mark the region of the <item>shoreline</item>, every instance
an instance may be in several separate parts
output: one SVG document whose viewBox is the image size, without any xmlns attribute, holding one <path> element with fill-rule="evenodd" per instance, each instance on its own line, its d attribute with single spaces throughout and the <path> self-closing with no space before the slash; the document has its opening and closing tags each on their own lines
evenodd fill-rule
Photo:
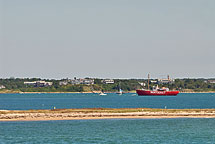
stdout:
<svg viewBox="0 0 215 144">
<path fill-rule="evenodd" d="M 74 94 L 72 93 L 77 94 L 84 93 L 88 94 L 92 93 L 99 94 L 100 92 L 99 91 L 95 91 L 95 92 L 0 92 L 0 94 L 58 94 L 59 93 L 59 94 L 63 93 L 67 94 L 66 93 L 70 94 Z M 182 93 L 215 93 L 215 91 L 207 91 L 209 92 L 206 91 L 204 92 L 179 92 L 179 94 Z M 124 92 L 127 93 L 133 93 L 131 94 L 137 93 L 132 91 L 130 92 Z M 115 92 L 104 92 L 107 93 L 117 93 Z"/>
<path fill-rule="evenodd" d="M 52 94 L 65 93 L 73 93 L 77 94 L 82 93 L 93 93 L 98 94 L 102 92 L 98 91 L 95 91 L 93 92 L 0 92 L 0 94 L 42 94 L 40 93 L 45 94 L 50 94 L 48 93 Z M 115 92 L 104 92 L 107 93 L 117 93 Z M 134 93 L 132 92 L 126 92 L 129 93 Z"/>
<path fill-rule="evenodd" d="M 40 121 L 61 120 L 81 120 L 102 119 L 156 119 L 177 118 L 215 118 L 215 109 L 162 109 L 140 108 L 122 108 L 118 109 L 102 108 L 92 108 L 90 109 L 65 109 L 43 110 L 27 110 L 23 111 L 17 110 L 0 110 L 0 121 Z"/>
</svg>

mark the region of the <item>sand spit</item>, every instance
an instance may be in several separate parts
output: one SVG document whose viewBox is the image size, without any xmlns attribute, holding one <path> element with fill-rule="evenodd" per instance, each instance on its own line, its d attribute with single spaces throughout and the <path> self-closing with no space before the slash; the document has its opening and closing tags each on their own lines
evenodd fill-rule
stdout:
<svg viewBox="0 0 215 144">
<path fill-rule="evenodd" d="M 215 118 L 215 109 L 161 109 L 149 109 L 145 108 L 127 109 L 128 108 L 122 109 L 116 109 L 95 108 L 91 109 L 66 109 L 44 110 L 29 110 L 25 111 L 9 110 L 0 110 L 0 121 L 26 121 L 57 120 L 68 120 L 89 119 L 99 119 L 128 118 L 145 118 L 143 119 L 151 118 L 149 119 L 156 118 Z"/>
</svg>

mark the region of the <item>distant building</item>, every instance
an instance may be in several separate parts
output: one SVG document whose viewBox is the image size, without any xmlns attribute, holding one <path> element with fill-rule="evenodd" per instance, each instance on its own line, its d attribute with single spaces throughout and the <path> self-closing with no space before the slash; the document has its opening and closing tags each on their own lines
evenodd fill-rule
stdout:
<svg viewBox="0 0 215 144">
<path fill-rule="evenodd" d="M 146 83 L 140 82 L 138 83 L 142 86 L 146 86 Z"/>
<path fill-rule="evenodd" d="M 100 81 L 104 84 L 114 84 L 114 80 L 112 79 L 105 79 Z"/>
<path fill-rule="evenodd" d="M 215 84 L 215 80 L 208 80 L 209 83 L 214 84 Z"/>
<path fill-rule="evenodd" d="M 79 78 L 81 79 L 74 78 L 73 80 L 69 79 L 68 79 L 64 81 L 59 82 L 60 85 L 64 85 L 71 84 L 75 85 L 80 84 L 84 84 L 89 85 L 94 84 L 94 79 L 83 79 Z"/>
<path fill-rule="evenodd" d="M 59 85 L 67 85 L 68 83 L 68 81 L 61 81 L 60 80 Z"/>
<path fill-rule="evenodd" d="M 0 89 L 2 89 L 7 88 L 3 85 L 0 85 Z"/>
<path fill-rule="evenodd" d="M 24 82 L 25 85 L 31 85 L 35 87 L 43 87 L 50 86 L 54 83 L 53 82 L 39 81 L 35 81 L 31 82 Z"/>
<path fill-rule="evenodd" d="M 173 79 L 158 79 L 158 84 L 163 84 L 174 83 L 176 81 Z"/>
<path fill-rule="evenodd" d="M 158 81 L 156 80 L 152 80 L 149 82 L 154 83 L 158 83 Z"/>
<path fill-rule="evenodd" d="M 171 84 L 175 82 L 175 79 L 170 79 L 170 77 L 171 76 L 167 75 L 167 79 L 158 79 L 158 84 Z"/>
<path fill-rule="evenodd" d="M 69 83 L 74 85 L 81 84 L 81 79 L 75 79 L 73 80 L 68 80 L 68 84 Z"/>
<path fill-rule="evenodd" d="M 94 79 L 82 79 L 81 82 L 81 84 L 84 84 L 89 85 L 94 84 Z"/>
</svg>

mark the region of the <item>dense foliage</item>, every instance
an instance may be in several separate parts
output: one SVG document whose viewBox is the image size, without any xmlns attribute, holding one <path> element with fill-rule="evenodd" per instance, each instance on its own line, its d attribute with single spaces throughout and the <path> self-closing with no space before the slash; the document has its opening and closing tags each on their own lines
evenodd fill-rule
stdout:
<svg viewBox="0 0 215 144">
<path fill-rule="evenodd" d="M 96 79 L 94 80 L 95 84 L 91 85 L 82 85 L 84 84 L 74 85 L 70 84 L 66 85 L 59 85 L 60 80 L 54 80 L 35 78 L 27 78 L 23 79 L 19 78 L 11 78 L 9 79 L 0 79 L 0 85 L 4 85 L 6 87 L 5 89 L 1 89 L 0 91 L 7 91 L 5 90 L 12 92 L 12 91 L 21 92 L 81 92 L 98 91 L 102 91 L 115 92 L 121 89 L 124 91 L 133 91 L 137 89 L 143 88 L 147 88 L 147 80 L 145 79 L 114 79 L 115 83 L 113 84 L 105 84 L 101 83 L 101 79 Z M 194 91 L 198 92 L 205 91 L 215 91 L 215 84 L 213 83 L 209 83 L 207 79 L 176 79 L 174 83 L 170 84 L 159 84 L 159 87 L 168 87 L 171 89 L 176 89 L 182 91 Z M 29 81 L 29 82 L 33 81 L 37 81 L 39 80 L 43 80 L 49 82 L 53 82 L 52 86 L 40 87 L 28 86 L 30 85 L 25 85 L 24 82 Z M 150 83 L 150 88 L 157 84 L 154 83 Z M 145 86 L 141 86 L 140 83 L 145 83 Z"/>
</svg>

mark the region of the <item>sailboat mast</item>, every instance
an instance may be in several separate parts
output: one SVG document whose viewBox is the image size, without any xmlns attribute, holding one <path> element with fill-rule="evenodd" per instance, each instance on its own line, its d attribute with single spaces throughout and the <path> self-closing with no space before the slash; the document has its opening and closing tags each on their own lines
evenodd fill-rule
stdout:
<svg viewBox="0 0 215 144">
<path fill-rule="evenodd" d="M 150 75 L 148 73 L 148 91 L 149 89 L 149 81 Z"/>
</svg>

